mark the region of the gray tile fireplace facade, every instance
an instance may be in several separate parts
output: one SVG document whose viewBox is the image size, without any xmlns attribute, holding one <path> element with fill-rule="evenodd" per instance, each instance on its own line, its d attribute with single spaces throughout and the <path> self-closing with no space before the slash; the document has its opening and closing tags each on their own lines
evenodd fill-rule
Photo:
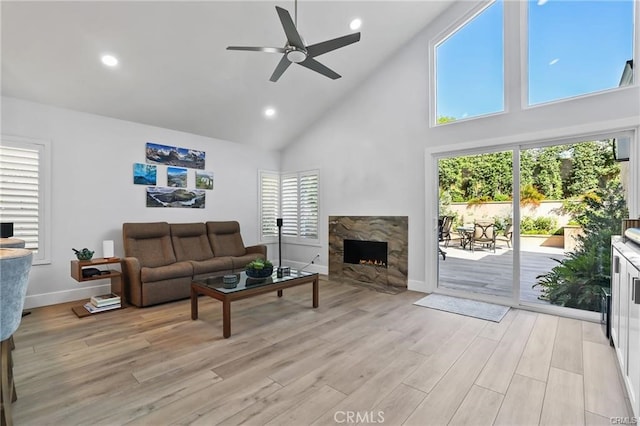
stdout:
<svg viewBox="0 0 640 426">
<path fill-rule="evenodd" d="M 367 284 L 371 287 L 379 290 L 395 292 L 406 290 L 408 283 L 408 216 L 329 216 L 329 277 Z M 387 260 L 386 267 L 365 264 L 344 263 L 344 240 L 353 240 L 379 242 L 387 242 Z"/>
</svg>

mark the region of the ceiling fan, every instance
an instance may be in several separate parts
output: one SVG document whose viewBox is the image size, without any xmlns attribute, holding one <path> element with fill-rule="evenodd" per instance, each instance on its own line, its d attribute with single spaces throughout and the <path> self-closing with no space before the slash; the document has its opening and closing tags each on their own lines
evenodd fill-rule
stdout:
<svg viewBox="0 0 640 426">
<path fill-rule="evenodd" d="M 355 33 L 307 46 L 305 44 L 297 29 L 297 0 L 295 2 L 295 8 L 296 24 L 292 19 L 288 11 L 277 6 L 276 9 L 288 41 L 283 48 L 275 47 L 228 46 L 226 50 L 258 51 L 272 53 L 282 53 L 283 55 L 270 78 L 270 81 L 275 82 L 279 79 L 291 63 L 295 63 L 317 72 L 331 79 L 337 79 L 342 76 L 319 62 L 314 58 L 326 53 L 359 41 L 360 39 L 360 32 Z"/>
</svg>

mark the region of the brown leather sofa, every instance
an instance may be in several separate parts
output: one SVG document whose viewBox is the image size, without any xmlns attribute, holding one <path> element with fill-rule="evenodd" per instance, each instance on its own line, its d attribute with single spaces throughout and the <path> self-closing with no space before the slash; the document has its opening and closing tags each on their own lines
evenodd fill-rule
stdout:
<svg viewBox="0 0 640 426">
<path fill-rule="evenodd" d="M 263 245 L 245 247 L 241 237 L 239 223 L 235 221 L 170 224 L 166 222 L 140 223 L 123 223 L 123 237 L 124 257 L 121 262 L 124 284 L 125 299 L 129 303 L 139 307 L 143 307 L 190 297 L 190 284 L 195 276 L 230 273 L 243 270 L 246 264 L 258 258 L 267 259 L 267 248 Z"/>
</svg>

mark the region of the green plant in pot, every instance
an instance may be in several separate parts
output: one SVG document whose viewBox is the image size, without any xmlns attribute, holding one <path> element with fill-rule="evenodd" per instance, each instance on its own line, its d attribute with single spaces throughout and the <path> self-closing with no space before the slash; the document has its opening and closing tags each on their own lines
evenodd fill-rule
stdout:
<svg viewBox="0 0 640 426">
<path fill-rule="evenodd" d="M 71 249 L 75 252 L 75 253 L 79 261 L 80 260 L 91 260 L 93 256 L 94 252 L 86 248 L 81 249 L 83 250 L 78 250 L 74 248 Z"/>
<path fill-rule="evenodd" d="M 268 260 L 260 259 L 256 259 L 245 266 L 247 276 L 254 278 L 265 278 L 271 276 L 273 272 L 273 264 Z"/>
</svg>

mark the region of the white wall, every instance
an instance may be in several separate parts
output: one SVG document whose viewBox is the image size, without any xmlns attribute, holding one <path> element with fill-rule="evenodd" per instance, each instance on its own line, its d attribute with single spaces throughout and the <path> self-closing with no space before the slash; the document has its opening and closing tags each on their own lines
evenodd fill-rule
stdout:
<svg viewBox="0 0 640 426">
<path fill-rule="evenodd" d="M 508 112 L 434 128 L 429 128 L 430 70 L 429 46 L 432 40 L 474 7 L 472 2 L 460 2 L 452 6 L 378 70 L 340 105 L 329 112 L 293 144 L 284 150 L 282 156 L 282 170 L 301 170 L 319 168 L 321 175 L 321 252 L 326 266 L 328 215 L 407 215 L 409 219 L 409 289 L 431 291 L 435 285 L 436 233 L 435 207 L 436 176 L 430 160 L 425 162 L 425 150 L 430 154 L 443 151 L 539 140 L 585 133 L 633 128 L 640 125 L 640 91 L 638 86 L 527 109 L 521 107 L 520 66 L 519 2 L 505 2 L 505 14 L 512 18 L 505 35 L 507 53 L 506 76 Z M 289 259 L 302 261 L 311 257 L 317 248 L 298 247 L 287 251 Z M 640 31 L 636 31 L 636 46 L 640 46 Z"/>
<path fill-rule="evenodd" d="M 96 256 L 101 256 L 102 240 L 115 240 L 115 256 L 122 256 L 122 222 L 166 221 L 172 223 L 217 220 L 236 220 L 240 222 L 243 239 L 247 246 L 258 242 L 258 169 L 279 170 L 279 153 L 265 151 L 256 156 L 256 148 L 216 139 L 53 107 L 11 98 L 2 97 L 2 134 L 50 141 L 52 157 L 51 264 L 33 266 L 31 273 L 26 304 L 27 308 L 80 299 L 107 291 L 109 280 L 78 283 L 70 277 L 70 260 L 74 258 L 72 247 L 96 250 Z M 206 193 L 206 205 L 204 209 L 160 208 L 146 208 L 145 185 L 133 185 L 132 168 L 135 162 L 145 163 L 145 144 L 149 141 L 164 144 L 206 151 L 206 170 L 214 172 L 214 189 Z M 159 167 L 158 184 L 166 183 L 166 176 L 161 176 Z M 269 247 L 269 257 L 278 256 L 273 247 Z M 189 186 L 193 187 L 195 181 L 189 180 Z"/>
</svg>

